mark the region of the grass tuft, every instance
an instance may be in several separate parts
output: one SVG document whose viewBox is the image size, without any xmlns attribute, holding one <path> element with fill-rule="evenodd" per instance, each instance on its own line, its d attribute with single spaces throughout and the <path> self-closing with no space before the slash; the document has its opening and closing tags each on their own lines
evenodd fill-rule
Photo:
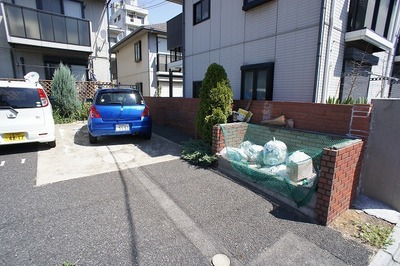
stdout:
<svg viewBox="0 0 400 266">
<path fill-rule="evenodd" d="M 355 223 L 356 227 L 357 227 L 358 233 L 358 234 L 354 236 L 356 237 L 363 241 L 363 242 L 380 249 L 386 247 L 395 241 L 393 239 L 390 235 L 392 231 L 392 228 L 368 223 Z"/>
</svg>

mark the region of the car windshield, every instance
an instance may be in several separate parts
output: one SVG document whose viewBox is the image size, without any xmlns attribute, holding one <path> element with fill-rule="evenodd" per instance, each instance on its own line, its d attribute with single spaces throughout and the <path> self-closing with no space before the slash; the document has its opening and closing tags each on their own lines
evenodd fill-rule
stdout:
<svg viewBox="0 0 400 266">
<path fill-rule="evenodd" d="M 97 97 L 96 100 L 96 105 L 111 105 L 115 104 L 124 105 L 129 105 L 144 104 L 143 99 L 138 91 L 130 90 L 125 90 L 121 91 L 108 91 L 100 92 Z"/>
<path fill-rule="evenodd" d="M 32 108 L 41 107 L 41 103 L 39 95 L 37 90 L 29 88 L 18 88 L 4 87 L 0 87 L 0 107 L 24 108 Z"/>
</svg>

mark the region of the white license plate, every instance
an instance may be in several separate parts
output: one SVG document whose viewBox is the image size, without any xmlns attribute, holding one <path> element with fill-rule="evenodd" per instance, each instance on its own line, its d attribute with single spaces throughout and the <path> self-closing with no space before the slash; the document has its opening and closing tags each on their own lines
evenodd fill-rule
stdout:
<svg viewBox="0 0 400 266">
<path fill-rule="evenodd" d="M 116 132 L 123 131 L 129 131 L 130 129 L 129 124 L 116 124 L 115 132 L 116 130 Z"/>
</svg>

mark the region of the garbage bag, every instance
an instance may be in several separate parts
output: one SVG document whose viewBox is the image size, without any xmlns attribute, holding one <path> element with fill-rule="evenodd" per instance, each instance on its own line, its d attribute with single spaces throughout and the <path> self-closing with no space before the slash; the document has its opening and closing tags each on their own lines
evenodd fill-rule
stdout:
<svg viewBox="0 0 400 266">
<path fill-rule="evenodd" d="M 229 160 L 240 162 L 246 162 L 248 161 L 248 157 L 244 151 L 242 149 L 238 148 L 231 147 L 227 147 L 226 150 L 226 154 Z"/>
<path fill-rule="evenodd" d="M 267 142 L 264 146 L 263 150 L 263 154 L 264 158 L 263 157 L 263 162 L 267 165 L 273 166 L 281 164 L 285 162 L 287 157 L 287 148 L 286 144 L 281 141 L 277 141 L 274 137 L 274 140 Z"/>
</svg>

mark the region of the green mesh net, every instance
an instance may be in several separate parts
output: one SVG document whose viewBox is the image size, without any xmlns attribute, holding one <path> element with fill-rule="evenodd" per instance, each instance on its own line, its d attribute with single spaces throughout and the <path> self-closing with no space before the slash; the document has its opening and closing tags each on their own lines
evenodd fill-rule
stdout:
<svg viewBox="0 0 400 266">
<path fill-rule="evenodd" d="M 231 164 L 234 169 L 247 179 L 264 187 L 279 193 L 293 200 L 299 207 L 308 204 L 312 198 L 317 188 L 323 149 L 334 146 L 343 145 L 351 140 L 347 138 L 282 128 L 270 127 L 244 123 L 220 124 L 224 136 L 225 148 L 221 153 Z M 277 146 L 272 145 L 272 151 L 270 144 L 277 144 Z M 279 159 L 272 161 L 268 158 Z"/>
</svg>

